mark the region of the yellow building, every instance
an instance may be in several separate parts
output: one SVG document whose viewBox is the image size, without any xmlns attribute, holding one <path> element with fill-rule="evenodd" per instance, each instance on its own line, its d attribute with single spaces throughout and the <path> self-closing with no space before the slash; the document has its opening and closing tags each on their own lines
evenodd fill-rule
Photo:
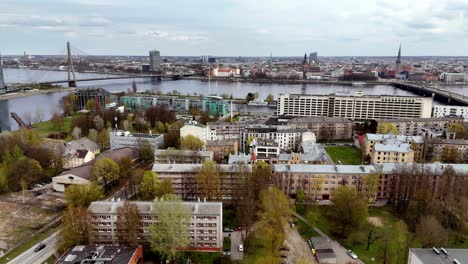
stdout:
<svg viewBox="0 0 468 264">
<path fill-rule="evenodd" d="M 389 134 L 366 134 L 363 141 L 362 150 L 364 156 L 369 156 L 372 163 L 397 163 L 404 162 L 409 163 L 422 161 L 424 152 L 424 139 L 420 136 L 408 136 Z"/>
</svg>

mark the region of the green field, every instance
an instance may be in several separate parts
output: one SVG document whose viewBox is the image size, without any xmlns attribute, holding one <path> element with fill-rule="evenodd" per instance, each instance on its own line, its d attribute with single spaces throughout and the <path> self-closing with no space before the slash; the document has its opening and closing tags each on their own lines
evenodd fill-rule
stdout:
<svg viewBox="0 0 468 264">
<path fill-rule="evenodd" d="M 39 136 L 43 137 L 47 137 L 49 134 L 54 133 L 63 132 L 68 133 L 71 129 L 72 117 L 65 117 L 64 119 L 63 117 L 63 122 L 60 127 L 60 131 L 56 125 L 54 125 L 52 121 L 48 121 L 37 123 L 32 125 L 32 130 L 36 132 Z"/>
<path fill-rule="evenodd" d="M 358 165 L 362 164 L 361 161 L 361 157 L 360 152 L 357 148 L 353 147 L 341 146 L 331 146 L 325 148 L 327 152 L 332 159 L 335 164 L 340 164 L 339 160 L 344 165 Z"/>
</svg>

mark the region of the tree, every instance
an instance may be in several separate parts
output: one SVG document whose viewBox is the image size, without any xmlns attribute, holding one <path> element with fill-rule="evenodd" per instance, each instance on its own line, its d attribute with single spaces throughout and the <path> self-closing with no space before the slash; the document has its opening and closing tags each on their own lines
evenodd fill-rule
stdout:
<svg viewBox="0 0 468 264">
<path fill-rule="evenodd" d="M 425 216 L 421 218 L 420 222 L 416 228 L 416 234 L 420 239 L 423 247 L 437 247 L 446 246 L 447 242 L 447 238 L 448 236 L 447 231 L 440 223 L 435 216 L 429 215 L 430 216 Z"/>
<path fill-rule="evenodd" d="M 461 159 L 461 155 L 457 148 L 448 146 L 444 146 L 442 150 L 441 157 L 441 161 L 445 163 L 458 163 Z"/>
<path fill-rule="evenodd" d="M 63 118 L 59 113 L 55 112 L 52 117 L 51 120 L 51 121 L 54 125 L 56 130 L 60 131 L 63 124 Z"/>
<path fill-rule="evenodd" d="M 252 191 L 254 195 L 254 199 L 256 202 L 260 200 L 260 193 L 269 186 L 270 179 L 272 175 L 271 170 L 271 169 L 268 164 L 264 161 L 258 161 L 253 167 L 252 169 L 252 173 L 248 179 L 249 179 L 249 181 L 248 185 L 252 187 Z"/>
<path fill-rule="evenodd" d="M 272 94 L 271 93 L 267 95 L 269 96 L 266 97 L 266 101 L 269 103 L 273 102 L 274 98 Z"/>
<path fill-rule="evenodd" d="M 81 138 L 81 128 L 79 127 L 74 127 L 72 132 L 71 134 L 73 138 L 73 139 L 77 139 Z"/>
<path fill-rule="evenodd" d="M 86 110 L 90 111 L 94 111 L 96 108 L 96 101 L 93 99 L 91 99 L 87 101 L 85 107 Z"/>
<path fill-rule="evenodd" d="M 181 148 L 187 150 L 192 150 L 194 151 L 202 149 L 204 145 L 204 142 L 198 138 L 192 135 L 187 135 L 181 139 Z"/>
<path fill-rule="evenodd" d="M 315 202 L 318 198 L 318 192 L 321 191 L 324 181 L 324 177 L 322 176 L 317 176 L 319 177 L 315 177 L 313 182 L 314 196 L 314 200 Z"/>
<path fill-rule="evenodd" d="M 301 205 L 303 205 L 304 204 L 306 199 L 306 195 L 304 191 L 302 190 L 298 190 L 296 194 L 296 204 Z"/>
<path fill-rule="evenodd" d="M 454 123 L 449 125 L 448 130 L 449 132 L 463 134 L 465 132 L 465 128 L 463 124 L 458 123 Z"/>
<path fill-rule="evenodd" d="M 136 82 L 134 79 L 132 85 L 132 90 L 133 94 L 136 94 L 137 92 L 137 87 Z"/>
<path fill-rule="evenodd" d="M 247 103 L 250 101 L 254 100 L 255 98 L 255 94 L 251 93 L 252 92 L 249 92 L 246 97 L 246 99 L 245 99 Z"/>
<path fill-rule="evenodd" d="M 88 218 L 88 213 L 87 208 L 81 207 L 69 207 L 63 214 L 62 218 L 62 222 L 61 229 L 59 233 L 59 243 L 58 248 L 59 252 L 64 252 L 73 246 L 78 245 L 87 245 L 91 243 L 91 237 L 92 225 Z"/>
<path fill-rule="evenodd" d="M 165 195 L 173 194 L 174 193 L 172 185 L 172 181 L 171 178 L 166 178 L 160 182 L 159 187 L 157 190 L 157 194 L 156 195 L 157 197 L 161 197 Z"/>
<path fill-rule="evenodd" d="M 23 193 L 23 204 L 25 197 L 25 192 L 28 186 L 33 182 L 39 180 L 42 175 L 42 168 L 38 161 L 23 156 L 21 157 L 13 163 L 10 169 L 10 172 L 13 172 L 17 179 L 14 183 L 18 184 L 18 179 Z M 18 187 L 9 189 L 12 190 L 18 189 Z M 10 181 L 13 182 L 13 180 Z"/>
<path fill-rule="evenodd" d="M 207 111 L 203 111 L 201 112 L 200 112 L 198 120 L 200 123 L 205 125 L 209 122 L 211 121 L 210 115 Z"/>
<path fill-rule="evenodd" d="M 44 110 L 40 107 L 38 106 L 36 109 L 36 122 L 42 122 L 44 119 Z"/>
<path fill-rule="evenodd" d="M 369 251 L 371 245 L 378 240 L 384 237 L 383 236 L 377 229 L 376 226 L 370 223 L 368 225 L 367 223 L 365 230 L 366 230 L 365 234 L 366 250 Z"/>
<path fill-rule="evenodd" d="M 85 185 L 72 185 L 66 188 L 65 192 L 64 197 L 67 202 L 68 207 L 88 207 L 91 203 L 100 199 L 103 197 L 103 193 L 96 183 L 92 182 L 92 183 Z"/>
<path fill-rule="evenodd" d="M 104 158 L 100 159 L 93 165 L 92 170 L 92 179 L 98 183 L 99 184 L 103 184 L 104 186 L 104 190 L 106 194 L 109 189 L 109 185 L 113 183 L 118 177 L 120 171 L 119 170 L 119 166 L 111 159 L 107 158 Z"/>
<path fill-rule="evenodd" d="M 156 131 L 159 133 L 165 133 L 166 131 L 164 124 L 162 122 L 158 121 L 156 124 Z"/>
<path fill-rule="evenodd" d="M 64 116 L 68 116 L 75 112 L 76 110 L 76 102 L 78 98 L 74 93 L 71 93 L 67 95 L 62 97 L 59 103 L 59 107 L 61 108 L 64 115 Z"/>
<path fill-rule="evenodd" d="M 159 253 L 166 258 L 171 259 L 175 259 L 178 249 L 187 248 L 189 245 L 190 240 L 189 235 L 189 229 L 191 221 L 191 211 L 189 208 L 182 204 L 181 200 L 174 195 L 164 195 L 160 200 L 156 200 L 153 205 L 156 216 L 158 220 L 157 223 L 150 226 L 149 230 L 151 249 L 155 252 Z"/>
<path fill-rule="evenodd" d="M 127 201 L 125 201 L 122 206 L 117 209 L 116 232 L 119 240 L 121 244 L 132 246 L 136 246 L 140 243 L 140 239 L 142 238 L 141 230 L 143 225 L 141 219 L 138 207 L 134 204 Z"/>
<path fill-rule="evenodd" d="M 93 129 L 89 129 L 88 134 L 88 138 L 94 142 L 97 143 L 98 141 L 98 134 L 97 130 Z"/>
<path fill-rule="evenodd" d="M 365 194 L 366 200 L 367 202 L 371 202 L 375 201 L 379 185 L 379 179 L 380 175 L 377 173 L 370 173 L 372 174 L 367 174 L 365 175 L 363 180 L 365 188 Z"/>
<path fill-rule="evenodd" d="M 154 152 L 153 148 L 148 140 L 140 140 L 138 143 L 138 149 L 139 159 L 142 161 L 149 163 L 154 162 Z"/>
<path fill-rule="evenodd" d="M 105 149 L 109 147 L 110 146 L 110 142 L 109 129 L 102 129 L 99 133 L 98 135 L 97 142 L 100 146 L 101 149 Z"/>
<path fill-rule="evenodd" d="M 102 118 L 98 115 L 97 115 L 93 118 L 93 122 L 95 127 L 97 131 L 101 131 L 104 127 L 104 122 L 103 118 Z"/>
<path fill-rule="evenodd" d="M 221 198 L 221 178 L 220 173 L 217 166 L 215 162 L 208 160 L 204 162 L 196 176 L 197 189 L 202 197 L 211 200 L 215 200 Z"/>
<path fill-rule="evenodd" d="M 367 202 L 353 189 L 346 186 L 341 186 L 333 192 L 332 204 L 329 208 L 329 216 L 330 220 L 335 226 L 335 231 L 339 236 L 344 237 L 348 236 L 350 232 L 354 229 L 359 228 L 360 224 L 366 222 L 368 213 L 367 208 Z"/>
<path fill-rule="evenodd" d="M 140 188 L 140 195 L 143 200 L 153 200 L 157 195 L 157 193 L 159 185 L 159 180 L 155 172 L 151 171 L 146 171 L 143 176 L 143 180 L 141 181 Z"/>
<path fill-rule="evenodd" d="M 397 135 L 399 134 L 399 130 L 398 129 L 394 123 L 384 122 L 380 122 L 377 127 L 377 134 L 383 134 L 394 133 L 392 134 Z"/>
</svg>

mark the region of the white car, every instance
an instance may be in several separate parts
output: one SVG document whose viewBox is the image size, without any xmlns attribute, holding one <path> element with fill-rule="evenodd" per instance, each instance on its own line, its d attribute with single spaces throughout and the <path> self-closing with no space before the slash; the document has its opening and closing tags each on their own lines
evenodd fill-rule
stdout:
<svg viewBox="0 0 468 264">
<path fill-rule="evenodd" d="M 243 252 L 243 246 L 241 243 L 238 248 L 239 252 Z"/>
<path fill-rule="evenodd" d="M 351 250 L 347 250 L 347 253 L 351 258 L 356 259 L 358 258 L 356 254 Z"/>
</svg>

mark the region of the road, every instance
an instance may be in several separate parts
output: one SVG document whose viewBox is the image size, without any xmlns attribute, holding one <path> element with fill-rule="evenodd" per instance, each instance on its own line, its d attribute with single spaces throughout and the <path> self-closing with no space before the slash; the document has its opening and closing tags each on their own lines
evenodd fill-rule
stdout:
<svg viewBox="0 0 468 264">
<path fill-rule="evenodd" d="M 12 260 L 7 264 L 39 264 L 43 263 L 51 256 L 55 253 L 56 249 L 56 244 L 58 240 L 58 231 L 52 235 L 41 242 L 47 246 L 38 252 L 34 252 L 34 250 L 38 245 L 39 243 L 35 245 Z"/>
<path fill-rule="evenodd" d="M 230 237 L 231 239 L 231 250 L 230 248 L 231 256 L 231 260 L 236 261 L 241 261 L 243 258 L 243 252 L 239 252 L 239 245 L 243 243 L 242 242 L 241 231 L 237 231 L 228 233 L 224 232 L 223 234 L 223 237 Z"/>
</svg>

